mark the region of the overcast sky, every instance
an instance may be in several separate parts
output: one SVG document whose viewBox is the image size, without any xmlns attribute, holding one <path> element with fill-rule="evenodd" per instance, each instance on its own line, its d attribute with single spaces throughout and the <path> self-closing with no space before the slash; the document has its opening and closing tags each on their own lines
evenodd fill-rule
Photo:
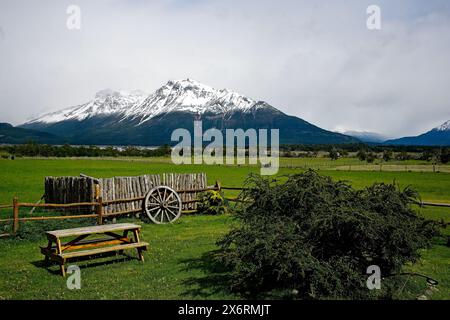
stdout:
<svg viewBox="0 0 450 320">
<path fill-rule="evenodd" d="M 216 88 L 229 88 L 258 100 L 264 100 L 281 110 L 329 130 L 361 130 L 378 132 L 394 137 L 421 133 L 450 119 L 450 1 L 396 0 L 379 1 L 373 0 L 338 1 L 228 0 L 92 1 L 36 1 L 0 0 L 0 122 L 19 124 L 37 114 L 87 102 L 101 89 L 139 89 L 151 93 L 171 79 L 192 78 Z M 366 8 L 374 3 L 381 8 L 381 30 L 368 30 Z M 77 4 L 81 10 L 81 30 L 69 30 L 66 26 L 68 5 Z"/>
</svg>

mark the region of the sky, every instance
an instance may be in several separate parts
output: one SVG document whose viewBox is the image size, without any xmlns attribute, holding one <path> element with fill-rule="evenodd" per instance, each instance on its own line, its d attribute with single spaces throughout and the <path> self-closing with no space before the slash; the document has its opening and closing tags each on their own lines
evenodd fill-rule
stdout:
<svg viewBox="0 0 450 320">
<path fill-rule="evenodd" d="M 216 88 L 228 88 L 257 100 L 263 100 L 286 113 L 297 116 L 328 130 L 352 130 L 376 132 L 392 137 L 420 134 L 450 119 L 450 0 L 394 0 L 317 1 L 281 0 L 149 0 L 46 1 L 0 0 L 0 121 L 18 125 L 39 114 L 81 104 L 91 100 L 97 91 L 107 88 L 115 90 L 142 90 L 150 94 L 170 80 L 191 78 Z M 366 11 L 369 5 L 378 5 L 381 13 L 381 30 L 369 30 L 366 23 L 369 16 Z M 80 7 L 80 29 L 69 29 L 66 22 L 73 15 L 66 11 L 71 4 Z"/>
</svg>

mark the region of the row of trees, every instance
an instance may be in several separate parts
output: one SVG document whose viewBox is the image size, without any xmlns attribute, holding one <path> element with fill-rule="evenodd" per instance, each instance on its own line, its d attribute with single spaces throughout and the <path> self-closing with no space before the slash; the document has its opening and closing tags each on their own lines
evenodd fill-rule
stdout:
<svg viewBox="0 0 450 320">
<path fill-rule="evenodd" d="M 348 156 L 350 152 L 356 152 L 356 157 L 369 163 L 373 163 L 376 159 L 380 158 L 385 161 L 396 160 L 424 160 L 436 163 L 448 163 L 450 160 L 450 148 L 435 148 L 423 147 L 421 152 L 408 151 L 402 147 L 397 147 L 381 149 L 363 145 L 359 145 L 359 149 L 353 149 L 354 145 L 339 145 L 339 147 L 331 146 L 309 146 L 300 153 L 291 148 L 299 146 L 280 146 L 281 156 L 292 157 L 317 157 L 319 151 L 328 151 L 331 159 L 335 160 L 339 158 Z M 123 148 L 110 146 L 106 147 L 90 146 L 72 146 L 67 144 L 60 146 L 41 144 L 30 142 L 30 143 L 19 145 L 8 145 L 0 146 L 0 153 L 3 153 L 4 158 L 11 156 L 26 156 L 31 157 L 35 156 L 48 157 L 117 157 L 121 156 L 130 157 L 156 157 L 169 156 L 171 153 L 171 148 L 168 144 L 153 149 L 128 146 Z M 245 155 L 248 156 L 248 150 Z M 223 152 L 226 153 L 225 147 Z M 321 147 L 323 149 L 315 149 Z"/>
<path fill-rule="evenodd" d="M 31 157 L 37 156 L 46 157 L 117 157 L 121 156 L 128 157 L 157 157 L 170 156 L 172 151 L 171 145 L 164 145 L 157 148 L 148 148 L 132 146 L 122 147 L 117 147 L 109 146 L 105 147 L 91 146 L 72 146 L 67 144 L 60 146 L 34 143 L 33 141 L 29 143 L 20 145 L 8 145 L 0 146 L 0 153 L 5 157 L 16 156 L 20 157 L 24 156 Z M 227 149 L 226 146 L 223 150 L 223 156 L 226 156 Z M 249 153 L 248 148 L 245 152 L 245 156 L 248 157 Z M 237 154 L 237 147 L 234 147 L 234 154 Z M 266 154 L 271 155 L 271 150 L 268 149 Z M 194 154 L 194 148 L 191 148 L 191 154 Z M 181 151 L 179 155 L 183 155 Z M 215 155 L 214 151 L 211 155 Z"/>
<path fill-rule="evenodd" d="M 170 146 L 166 145 L 153 149 L 147 149 L 130 146 L 123 148 L 109 146 L 103 148 L 95 146 L 76 146 L 66 145 L 60 146 L 30 143 L 19 145 L 8 145 L 0 147 L 0 152 L 11 155 L 11 157 L 16 157 L 27 156 L 31 157 L 35 156 L 48 157 L 117 157 L 121 156 L 132 157 L 151 157 L 168 156 L 171 152 Z"/>
<path fill-rule="evenodd" d="M 422 152 L 415 155 L 404 150 L 396 153 L 391 149 L 385 149 L 378 153 L 368 149 L 360 148 L 356 154 L 357 158 L 362 161 L 366 161 L 369 163 L 373 163 L 377 159 L 381 158 L 386 162 L 393 160 L 405 161 L 406 160 L 422 160 L 429 161 L 435 163 L 440 163 L 447 164 L 450 160 L 450 148 L 443 148 L 426 150 Z M 341 157 L 348 155 L 347 151 L 333 147 L 329 152 L 329 156 L 332 160 L 336 160 Z"/>
<path fill-rule="evenodd" d="M 339 151 L 350 152 L 357 152 L 362 149 L 366 150 L 368 152 L 381 153 L 385 150 L 391 150 L 397 153 L 403 152 L 410 153 L 419 153 L 434 152 L 440 149 L 432 146 L 414 146 L 392 145 L 385 146 L 381 145 L 370 144 L 356 143 L 351 144 L 327 145 L 320 144 L 310 145 L 306 144 L 302 144 L 280 145 L 280 152 L 293 152 L 295 151 L 312 152 L 310 153 L 322 151 L 330 152 L 334 148 L 339 149 Z"/>
<path fill-rule="evenodd" d="M 403 161 L 408 160 L 422 160 L 429 161 L 435 163 L 440 163 L 447 164 L 450 160 L 450 148 L 443 148 L 439 149 L 427 150 L 417 155 L 414 155 L 405 151 L 402 151 L 396 154 L 392 150 L 388 149 L 383 151 L 381 157 L 384 161 L 397 160 Z M 362 161 L 366 161 L 369 163 L 375 162 L 373 161 L 378 158 L 377 154 L 373 152 L 368 152 L 364 149 L 358 150 L 357 157 Z"/>
</svg>

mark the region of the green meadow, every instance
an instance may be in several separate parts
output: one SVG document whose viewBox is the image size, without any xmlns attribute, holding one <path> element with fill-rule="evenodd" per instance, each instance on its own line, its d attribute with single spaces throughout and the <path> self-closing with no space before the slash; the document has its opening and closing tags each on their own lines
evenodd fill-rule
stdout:
<svg viewBox="0 0 450 320">
<path fill-rule="evenodd" d="M 77 261 L 82 271 L 82 290 L 69 290 L 66 286 L 66 280 L 56 274 L 57 266 L 47 269 L 43 267 L 39 246 L 44 245 L 43 231 L 36 235 L 20 239 L 0 238 L 0 299 L 232 299 L 239 298 L 229 291 L 225 284 L 226 270 L 213 270 L 209 253 L 217 249 L 216 241 L 230 229 L 234 221 L 231 215 L 213 216 L 185 215 L 172 225 L 158 225 L 146 224 L 137 219 L 127 219 L 143 225 L 142 238 L 151 244 L 145 255 L 146 262 L 142 263 L 133 258 L 135 253 L 130 251 L 130 257 L 105 256 L 95 260 Z M 96 177 L 126 176 L 170 172 L 205 172 L 211 185 L 218 179 L 223 186 L 240 187 L 249 173 L 259 173 L 259 167 L 244 165 L 179 165 L 172 164 L 168 158 L 66 159 L 44 159 L 18 158 L 14 160 L 0 160 L 0 204 L 9 204 L 14 196 L 25 202 L 36 202 L 43 194 L 44 176 L 77 176 L 81 173 Z M 410 185 L 420 193 L 422 200 L 450 203 L 450 166 L 439 166 L 435 169 L 427 162 L 413 161 L 366 164 L 354 158 L 334 161 L 323 158 L 281 158 L 281 167 L 276 178 L 282 180 L 284 176 L 312 168 L 337 180 L 346 180 L 356 188 L 363 188 L 375 182 L 397 183 L 401 188 Z M 422 259 L 414 265 L 405 266 L 405 272 L 414 272 L 429 276 L 440 282 L 435 288 L 426 292 L 429 299 L 450 299 L 450 250 L 445 239 L 436 239 L 432 248 L 422 251 Z M 427 288 L 425 281 L 421 277 L 404 276 L 404 284 L 398 293 L 398 298 L 413 299 L 425 292 Z M 450 208 L 425 207 L 416 209 L 425 217 L 450 223 Z M 40 224 L 45 229 L 53 226 L 37 222 L 29 222 L 22 225 L 25 230 L 40 230 L 33 227 Z M 11 216 L 11 209 L 2 209 L 0 214 L 3 219 Z M 450 236 L 449 228 L 442 230 L 445 235 Z M 237 196 L 235 192 L 227 192 L 226 196 Z M 1 231 L 9 226 L 0 223 Z M 30 215 L 26 210 L 20 215 Z"/>
</svg>

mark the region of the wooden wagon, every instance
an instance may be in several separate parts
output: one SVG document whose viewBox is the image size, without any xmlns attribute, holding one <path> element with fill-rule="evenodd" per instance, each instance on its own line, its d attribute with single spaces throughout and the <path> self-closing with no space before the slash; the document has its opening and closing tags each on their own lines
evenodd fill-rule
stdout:
<svg viewBox="0 0 450 320">
<path fill-rule="evenodd" d="M 56 203 L 60 204 L 73 203 L 86 203 L 99 201 L 106 205 L 104 211 L 106 215 L 114 213 L 137 214 L 145 213 L 154 223 L 166 223 L 175 221 L 180 215 L 182 211 L 196 210 L 197 204 L 196 199 L 198 193 L 219 188 L 218 182 L 215 186 L 207 186 L 207 177 L 205 173 L 184 174 L 176 173 L 167 173 L 163 174 L 152 174 L 128 177 L 98 178 L 82 175 L 78 177 L 45 177 L 45 193 L 43 197 L 46 203 Z M 90 208 L 82 207 L 74 210 L 85 210 Z"/>
</svg>

